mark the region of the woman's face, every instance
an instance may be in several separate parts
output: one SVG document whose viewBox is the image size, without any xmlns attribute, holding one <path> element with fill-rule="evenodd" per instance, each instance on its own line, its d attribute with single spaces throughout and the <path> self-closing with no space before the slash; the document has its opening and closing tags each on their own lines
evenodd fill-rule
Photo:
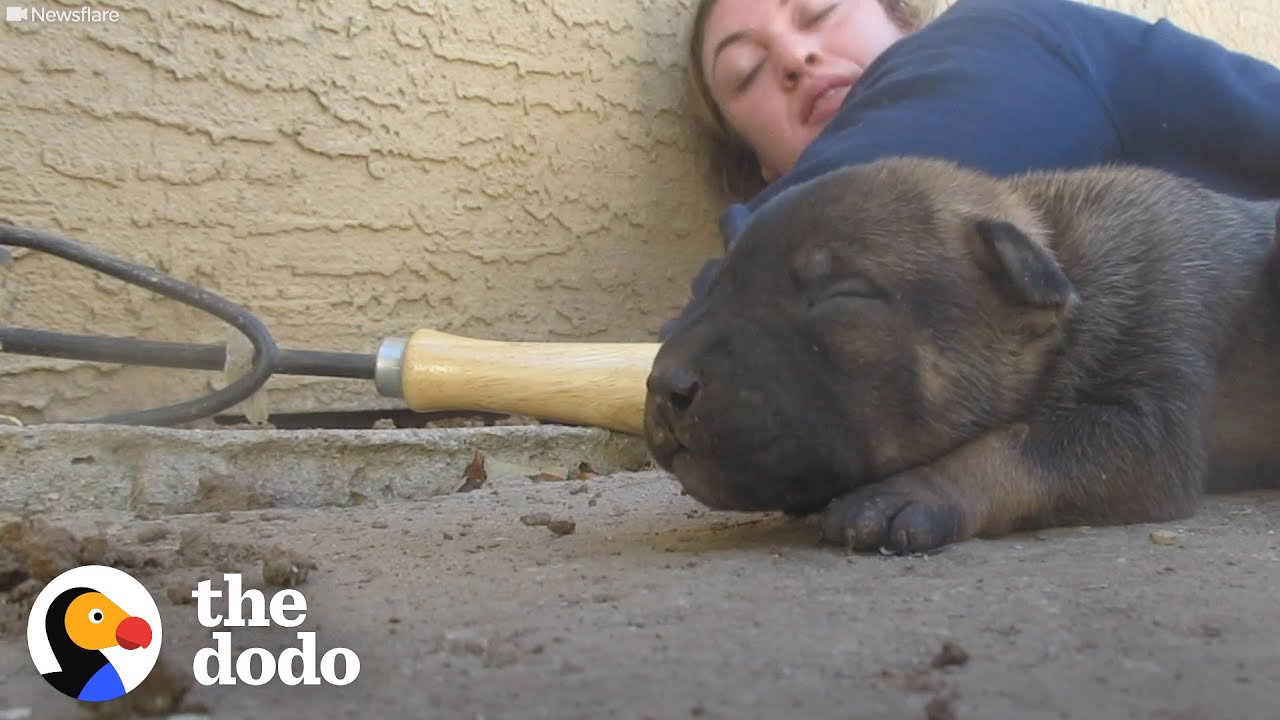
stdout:
<svg viewBox="0 0 1280 720">
<path fill-rule="evenodd" d="M 729 124 L 755 151 L 767 181 L 787 171 L 830 120 L 863 72 L 880 53 L 905 34 L 894 22 L 879 0 L 717 0 L 706 21 L 701 61 L 712 98 Z"/>
</svg>

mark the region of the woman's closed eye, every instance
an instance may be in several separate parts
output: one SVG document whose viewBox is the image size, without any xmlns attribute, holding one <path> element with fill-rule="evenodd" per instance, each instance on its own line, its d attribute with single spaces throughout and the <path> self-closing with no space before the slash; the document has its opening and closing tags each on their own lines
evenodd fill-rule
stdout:
<svg viewBox="0 0 1280 720">
<path fill-rule="evenodd" d="M 742 78 L 735 83 L 734 88 L 734 92 L 740 94 L 748 90 L 755 79 L 759 74 L 764 64 L 764 60 L 760 60 L 753 65 Z"/>
<path fill-rule="evenodd" d="M 716 84 L 723 88 L 726 93 L 738 94 L 750 87 L 768 59 L 767 48 L 757 39 L 743 37 L 737 40 L 729 47 L 724 50 L 718 61 L 719 69 L 716 73 Z"/>
<path fill-rule="evenodd" d="M 802 18 L 801 27 L 804 29 L 811 29 L 829 16 L 840 4 L 839 2 L 831 2 L 822 7 L 815 12 L 808 13 Z"/>
</svg>

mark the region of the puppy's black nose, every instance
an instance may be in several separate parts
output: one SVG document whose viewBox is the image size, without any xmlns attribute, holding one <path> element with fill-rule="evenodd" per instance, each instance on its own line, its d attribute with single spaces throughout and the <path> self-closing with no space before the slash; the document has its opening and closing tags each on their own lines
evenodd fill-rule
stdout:
<svg viewBox="0 0 1280 720">
<path fill-rule="evenodd" d="M 686 412 L 699 392 L 700 384 L 695 373 L 685 365 L 675 365 L 663 368 L 655 368 L 646 381 L 649 393 L 663 400 L 678 413 Z"/>
</svg>

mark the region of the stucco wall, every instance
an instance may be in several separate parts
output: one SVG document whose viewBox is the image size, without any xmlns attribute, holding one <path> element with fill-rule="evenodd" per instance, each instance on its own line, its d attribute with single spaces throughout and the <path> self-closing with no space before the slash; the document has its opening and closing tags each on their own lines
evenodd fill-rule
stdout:
<svg viewBox="0 0 1280 720">
<path fill-rule="evenodd" d="M 201 285 L 253 309 L 285 346 L 372 352 L 381 338 L 425 327 L 496 339 L 647 340 L 684 303 L 689 278 L 705 257 L 718 251 L 713 222 L 718 208 L 700 173 L 705 162 L 687 119 L 681 74 L 682 43 L 693 0 L 606 3 L 595 0 L 321 0 L 304 4 L 247 0 L 147 2 L 90 2 L 94 10 L 119 10 L 119 21 L 95 24 L 0 24 L 0 221 L 49 229 Z M 225 326 L 167 301 L 47 257 L 21 253 L 0 272 L 0 324 L 206 342 L 225 339 Z M 176 401 L 205 391 L 219 381 L 213 374 L 107 366 L 0 354 L 0 411 L 34 423 Z M 1280 62 L 1280 1 L 1116 0 L 1103 3 L 1149 17 L 1165 15 L 1234 47 Z M 384 405 L 367 382 L 277 377 L 269 385 L 273 411 Z"/>
</svg>

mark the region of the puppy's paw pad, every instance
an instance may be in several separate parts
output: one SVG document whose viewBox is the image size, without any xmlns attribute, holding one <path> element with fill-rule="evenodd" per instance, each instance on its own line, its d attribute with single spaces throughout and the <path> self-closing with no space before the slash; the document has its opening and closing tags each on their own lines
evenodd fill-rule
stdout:
<svg viewBox="0 0 1280 720">
<path fill-rule="evenodd" d="M 896 482 L 892 479 L 863 489 L 834 500 L 825 511 L 822 520 L 822 537 L 824 541 L 844 545 L 853 551 L 873 551 L 882 549 L 901 554 L 926 552 L 935 550 L 957 539 L 961 525 L 960 511 L 926 486 L 914 483 Z"/>
</svg>

